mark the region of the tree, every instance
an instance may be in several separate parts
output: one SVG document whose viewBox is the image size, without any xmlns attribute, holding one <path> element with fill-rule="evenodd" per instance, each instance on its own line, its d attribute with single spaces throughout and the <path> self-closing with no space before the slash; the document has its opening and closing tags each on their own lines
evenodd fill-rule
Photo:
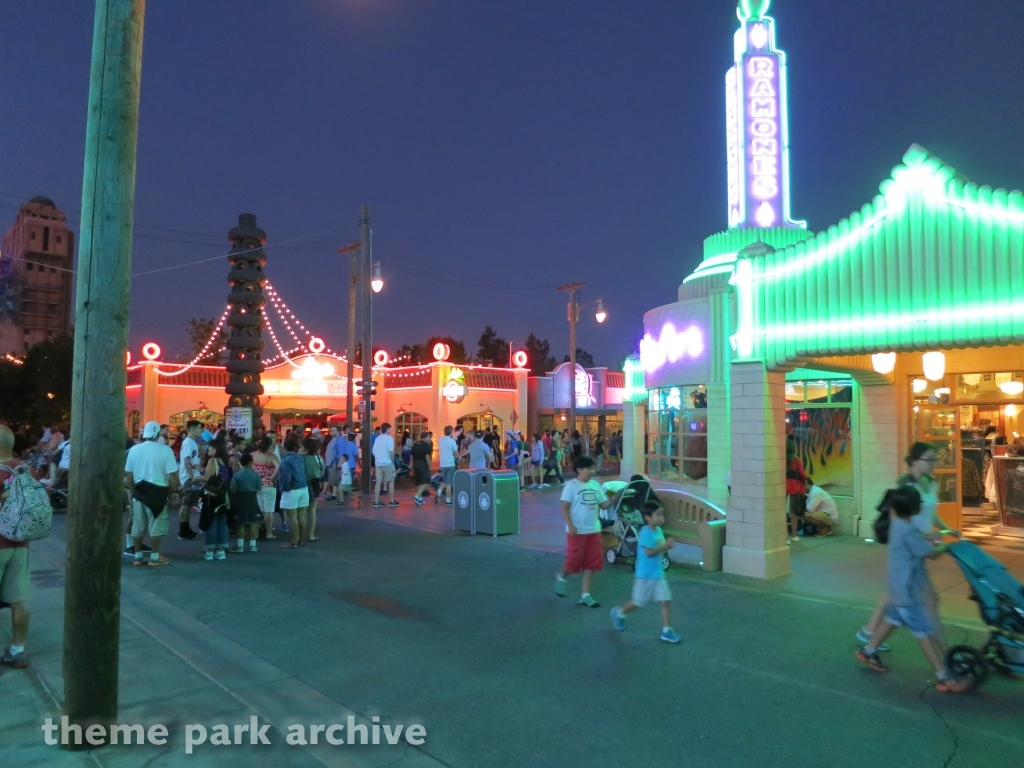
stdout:
<svg viewBox="0 0 1024 768">
<path fill-rule="evenodd" d="M 21 422 L 37 425 L 48 425 L 70 419 L 73 358 L 73 340 L 71 336 L 59 336 L 38 343 L 32 346 L 20 363 L 9 359 L 0 360 L 0 419 L 11 425 Z"/>
<path fill-rule="evenodd" d="M 550 353 L 550 345 L 547 339 L 540 339 L 531 332 L 526 340 L 524 347 L 529 359 L 531 374 L 535 376 L 544 376 L 556 367 L 558 361 Z"/>
<path fill-rule="evenodd" d="M 509 348 L 506 340 L 498 336 L 495 330 L 488 324 L 478 341 L 477 361 L 484 365 L 495 366 L 501 366 L 508 365 Z"/>
<path fill-rule="evenodd" d="M 187 361 L 192 361 L 204 348 L 216 329 L 218 321 L 213 318 L 192 318 L 185 323 L 186 332 L 189 338 L 189 349 Z M 222 364 L 222 351 L 229 335 L 222 328 L 219 333 L 219 337 L 209 348 L 206 355 L 196 362 L 200 364 L 211 365 Z"/>
<path fill-rule="evenodd" d="M 591 354 L 585 350 L 578 348 L 576 350 L 576 363 L 585 368 L 590 368 L 595 367 L 595 363 Z M 563 363 L 568 363 L 570 360 L 568 355 L 563 356 Z"/>
</svg>

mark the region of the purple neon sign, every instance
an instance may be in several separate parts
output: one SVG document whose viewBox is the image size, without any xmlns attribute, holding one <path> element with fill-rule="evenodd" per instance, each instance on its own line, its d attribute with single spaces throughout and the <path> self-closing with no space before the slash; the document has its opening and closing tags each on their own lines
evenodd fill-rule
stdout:
<svg viewBox="0 0 1024 768">
<path fill-rule="evenodd" d="M 769 17 L 743 21 L 735 37 L 735 64 L 726 74 L 727 154 L 729 226 L 742 228 L 803 227 L 805 223 L 791 221 L 789 207 L 788 143 L 785 54 L 774 49 L 774 21 Z"/>
</svg>

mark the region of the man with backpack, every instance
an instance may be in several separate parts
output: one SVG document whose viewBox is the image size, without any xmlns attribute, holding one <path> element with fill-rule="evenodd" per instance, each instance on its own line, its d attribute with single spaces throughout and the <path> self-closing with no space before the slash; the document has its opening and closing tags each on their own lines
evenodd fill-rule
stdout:
<svg viewBox="0 0 1024 768">
<path fill-rule="evenodd" d="M 12 643 L 0 658 L 0 664 L 18 668 L 28 667 L 29 662 L 24 650 L 29 626 L 29 611 L 27 607 L 30 569 L 28 541 L 13 541 L 0 535 L 0 606 L 8 605 L 11 609 L 12 633 Z M 14 433 L 5 425 L 0 425 L 0 466 L 0 500 L 4 503 L 8 501 L 9 487 L 15 476 L 5 468 L 14 469 L 21 463 L 13 457 Z"/>
<path fill-rule="evenodd" d="M 134 565 L 154 567 L 166 565 L 171 561 L 160 555 L 160 545 L 168 530 L 168 519 L 167 504 L 169 493 L 179 486 L 179 469 L 171 448 L 158 442 L 160 424 L 152 420 L 145 425 L 142 435 L 142 441 L 128 452 L 125 467 L 126 483 L 131 493 L 133 508 Z M 149 535 L 151 548 L 149 563 L 144 560 L 143 539 Z"/>
</svg>

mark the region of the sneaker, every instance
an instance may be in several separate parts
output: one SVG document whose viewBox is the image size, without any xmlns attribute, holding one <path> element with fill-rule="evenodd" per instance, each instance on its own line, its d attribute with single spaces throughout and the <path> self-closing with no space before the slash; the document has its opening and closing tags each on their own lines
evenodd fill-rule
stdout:
<svg viewBox="0 0 1024 768">
<path fill-rule="evenodd" d="M 281 532 L 284 533 L 290 533 L 290 528 L 287 524 L 283 524 L 281 528 Z"/>
<path fill-rule="evenodd" d="M 796 544 L 794 543 L 799 543 L 800 540 L 798 536 L 794 536 L 792 537 L 787 542 L 787 543 L 791 543 Z"/>
<path fill-rule="evenodd" d="M 257 545 L 254 541 L 250 546 L 250 552 L 258 552 L 259 550 Z"/>
<path fill-rule="evenodd" d="M 561 574 L 556 574 L 555 589 L 555 593 L 560 597 L 565 597 L 566 593 L 566 581 Z"/>
<path fill-rule="evenodd" d="M 591 608 L 596 608 L 600 606 L 600 603 L 594 600 L 591 595 L 587 594 L 588 595 L 582 595 L 578 601 L 578 605 L 584 605 Z"/>
<path fill-rule="evenodd" d="M 537 489 L 540 487 L 536 484 L 532 484 L 527 487 L 527 488 L 532 490 L 533 489 Z"/>
<path fill-rule="evenodd" d="M 159 567 L 168 565 L 171 561 L 167 558 L 161 555 L 156 561 L 150 560 L 146 565 L 150 567 Z"/>
<path fill-rule="evenodd" d="M 546 488 L 551 487 L 549 483 L 543 482 L 545 483 L 541 483 L 539 487 L 542 488 Z"/>
<path fill-rule="evenodd" d="M 386 505 L 384 503 L 377 501 L 371 505 L 375 508 L 382 508 Z"/>
<path fill-rule="evenodd" d="M 937 679 L 935 689 L 940 692 L 961 693 L 970 690 L 970 682 L 966 680 L 960 680 L 950 677 Z M 5 653 L 3 663 L 7 663 Z"/>
<path fill-rule="evenodd" d="M 670 628 L 662 631 L 660 635 L 661 641 L 673 644 L 677 644 L 681 642 L 681 637 Z"/>
<path fill-rule="evenodd" d="M 217 549 L 214 556 L 216 560 L 226 560 L 226 552 L 222 549 Z"/>
<path fill-rule="evenodd" d="M 622 631 L 625 629 L 625 617 L 620 608 L 616 607 L 610 611 L 611 621 L 615 630 Z"/>
<path fill-rule="evenodd" d="M 421 506 L 424 504 L 424 500 L 422 497 L 418 496 L 414 496 L 413 499 L 415 503 L 419 506 Z"/>
<path fill-rule="evenodd" d="M 213 551 L 206 550 L 204 554 L 204 560 L 209 561 L 213 561 L 214 559 L 214 555 Z"/>
<path fill-rule="evenodd" d="M 392 501 L 387 505 L 390 507 L 396 507 L 400 505 L 401 504 L 397 501 Z"/>
<path fill-rule="evenodd" d="M 199 534 L 191 529 L 188 523 L 182 523 L 179 527 L 178 538 L 184 540 L 193 540 L 197 538 Z"/>
<path fill-rule="evenodd" d="M 9 645 L 0 658 L 0 664 L 16 668 L 24 668 L 29 666 L 29 660 L 26 653 L 23 651 L 16 654 L 12 654 Z"/>
<path fill-rule="evenodd" d="M 868 653 L 864 647 L 857 651 L 855 655 L 858 661 L 868 664 L 872 670 L 879 672 L 889 672 L 889 667 L 883 663 L 877 653 Z"/>
<path fill-rule="evenodd" d="M 246 551 L 244 545 L 241 545 L 236 547 L 231 550 L 234 553 L 243 553 Z"/>
<path fill-rule="evenodd" d="M 448 505 L 452 505 L 452 499 L 449 497 L 448 496 L 445 500 L 445 504 Z"/>
<path fill-rule="evenodd" d="M 135 553 L 135 549 L 134 546 L 129 546 L 124 550 L 123 555 L 126 556 L 134 557 Z"/>
<path fill-rule="evenodd" d="M 857 632 L 856 638 L 858 641 L 866 645 L 870 642 L 872 634 L 862 629 Z M 883 643 L 878 646 L 876 650 L 882 652 L 889 652 L 891 649 L 888 644 Z"/>
<path fill-rule="evenodd" d="M 324 496 L 324 500 L 332 501 L 336 500 L 336 496 L 332 494 L 328 494 Z"/>
</svg>

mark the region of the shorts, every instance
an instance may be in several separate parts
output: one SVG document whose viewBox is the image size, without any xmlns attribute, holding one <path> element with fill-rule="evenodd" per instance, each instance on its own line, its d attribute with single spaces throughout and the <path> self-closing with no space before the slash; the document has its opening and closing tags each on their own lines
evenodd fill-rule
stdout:
<svg viewBox="0 0 1024 768">
<path fill-rule="evenodd" d="M 894 606 L 890 604 L 885 607 L 884 617 L 887 622 L 895 626 L 906 627 L 914 637 L 919 639 L 935 635 L 935 630 L 926 608 L 922 605 L 904 606 Z"/>
<path fill-rule="evenodd" d="M 385 483 L 392 482 L 396 479 L 396 472 L 394 464 L 387 464 L 389 465 L 375 466 L 375 475 L 378 481 Z"/>
<path fill-rule="evenodd" d="M 563 570 L 565 574 L 577 573 L 583 570 L 598 571 L 603 569 L 604 556 L 600 533 L 580 534 L 574 536 L 567 534 L 567 550 Z"/>
<path fill-rule="evenodd" d="M 414 461 L 413 466 L 414 482 L 418 485 L 424 485 L 429 484 L 431 480 L 431 476 L 429 464 L 426 462 Z"/>
<path fill-rule="evenodd" d="M 534 461 L 532 459 L 530 463 L 533 468 L 538 468 L 542 465 L 540 461 Z"/>
<path fill-rule="evenodd" d="M 9 604 L 25 602 L 28 596 L 30 582 L 29 553 L 29 547 L 13 547 L 11 548 L 0 549 L 0 602 Z"/>
<path fill-rule="evenodd" d="M 155 516 L 150 508 L 138 500 L 133 499 L 133 515 L 132 538 L 142 538 L 148 534 L 151 538 L 165 536 L 168 532 L 169 527 L 167 510 L 166 506 L 160 514 Z"/>
<path fill-rule="evenodd" d="M 672 599 L 670 590 L 665 579 L 649 579 L 635 578 L 632 589 L 631 602 L 640 607 L 647 605 L 652 599 L 656 602 L 666 602 Z"/>
<path fill-rule="evenodd" d="M 839 524 L 839 520 L 831 518 L 827 513 L 819 511 L 812 512 L 807 512 L 804 517 L 806 521 L 810 521 L 816 524 L 826 526 L 830 528 L 836 528 Z"/>
<path fill-rule="evenodd" d="M 308 507 L 310 502 L 309 490 L 307 486 L 295 490 L 282 492 L 280 498 L 280 506 L 282 510 L 298 509 Z"/>
<path fill-rule="evenodd" d="M 338 486 L 341 481 L 341 470 L 337 467 L 329 467 L 327 470 L 327 483 L 332 486 Z"/>
<path fill-rule="evenodd" d="M 450 488 L 453 484 L 456 468 L 454 465 L 449 467 L 441 467 L 442 478 L 442 483 Z"/>
<path fill-rule="evenodd" d="M 277 488 L 274 486 L 264 486 L 257 495 L 257 498 L 260 510 L 265 514 L 273 514 L 275 511 L 275 507 L 277 495 Z"/>
</svg>

